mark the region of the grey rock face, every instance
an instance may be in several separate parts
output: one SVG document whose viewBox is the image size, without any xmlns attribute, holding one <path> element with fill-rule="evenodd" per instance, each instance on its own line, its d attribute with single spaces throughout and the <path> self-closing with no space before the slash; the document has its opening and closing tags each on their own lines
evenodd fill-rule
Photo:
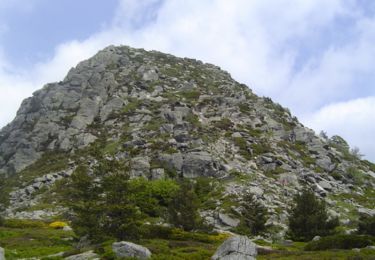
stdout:
<svg viewBox="0 0 375 260">
<path fill-rule="evenodd" d="M 116 242 L 112 244 L 112 249 L 116 256 L 119 257 L 132 257 L 138 259 L 149 259 L 152 255 L 150 251 L 145 247 L 129 242 L 122 241 L 120 242 Z"/>
<path fill-rule="evenodd" d="M 215 253 L 211 258 L 213 260 L 254 260 L 257 254 L 256 244 L 249 239 L 245 236 L 235 236 L 229 238 L 219 247 Z"/>
</svg>

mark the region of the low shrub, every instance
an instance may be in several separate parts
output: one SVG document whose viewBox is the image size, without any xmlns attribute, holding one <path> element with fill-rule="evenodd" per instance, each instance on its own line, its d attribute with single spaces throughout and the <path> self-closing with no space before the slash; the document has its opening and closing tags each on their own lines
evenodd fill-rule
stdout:
<svg viewBox="0 0 375 260">
<path fill-rule="evenodd" d="M 157 238 L 164 239 L 170 239 L 170 236 L 171 238 L 173 232 L 173 228 L 165 226 L 157 225 L 143 225 L 141 228 L 140 232 L 142 233 L 142 238 L 151 239 Z"/>
<path fill-rule="evenodd" d="M 307 244 L 304 249 L 306 251 L 316 251 L 332 249 L 346 249 L 359 248 L 363 248 L 370 245 L 373 245 L 375 241 L 375 238 L 370 236 L 354 235 L 336 235 L 324 237 L 317 241 L 312 241 Z"/>
<path fill-rule="evenodd" d="M 21 228 L 19 229 L 28 228 L 41 228 L 46 227 L 46 224 L 44 222 L 40 221 L 33 220 L 19 219 L 6 219 L 4 222 L 3 226 L 5 227 L 12 228 Z"/>
</svg>

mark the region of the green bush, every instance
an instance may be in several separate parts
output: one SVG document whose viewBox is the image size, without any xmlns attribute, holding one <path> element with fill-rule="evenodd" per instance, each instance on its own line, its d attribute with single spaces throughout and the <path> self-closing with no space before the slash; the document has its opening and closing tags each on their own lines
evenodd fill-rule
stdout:
<svg viewBox="0 0 375 260">
<path fill-rule="evenodd" d="M 375 236 L 375 216 L 361 215 L 359 219 L 358 230 L 359 233 L 362 234 L 366 234 L 368 235 Z"/>
<path fill-rule="evenodd" d="M 315 251 L 333 249 L 343 249 L 362 248 L 374 244 L 374 237 L 369 236 L 353 235 L 336 235 L 332 236 L 324 237 L 317 241 L 311 241 L 305 246 L 304 250 L 309 251 Z"/>
<path fill-rule="evenodd" d="M 328 221 L 328 216 L 326 208 L 325 202 L 318 199 L 313 192 L 308 190 L 304 190 L 301 194 L 297 194 L 294 198 L 294 205 L 291 209 L 289 215 L 289 229 L 288 233 L 290 237 L 294 240 L 299 241 L 308 241 L 312 239 L 315 235 L 323 236 L 330 235 L 333 231 L 335 227 L 339 224 L 337 218 Z"/>
<path fill-rule="evenodd" d="M 150 216 L 154 217 L 161 216 L 164 212 L 175 195 L 179 188 L 178 184 L 174 181 L 169 179 L 163 180 L 148 181 L 144 178 L 138 178 L 129 180 L 129 195 L 142 212 Z"/>
</svg>

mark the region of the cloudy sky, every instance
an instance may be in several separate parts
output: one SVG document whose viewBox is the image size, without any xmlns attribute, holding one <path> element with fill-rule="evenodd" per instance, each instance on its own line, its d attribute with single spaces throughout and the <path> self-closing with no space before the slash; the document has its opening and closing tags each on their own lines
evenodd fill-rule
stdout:
<svg viewBox="0 0 375 260">
<path fill-rule="evenodd" d="M 330 136 L 336 134 L 343 136 L 354 147 L 358 147 L 367 158 L 375 162 L 375 1 L 371 0 L 181 0 L 14 0 L 0 0 L 0 127 L 5 125 L 13 119 L 21 101 L 48 82 L 61 80 L 70 68 L 110 44 L 122 44 L 167 52 L 179 56 L 197 58 L 217 65 L 230 72 L 235 79 L 248 85 L 256 94 L 269 97 L 291 110 L 305 125 L 317 131 L 325 130 Z"/>
</svg>

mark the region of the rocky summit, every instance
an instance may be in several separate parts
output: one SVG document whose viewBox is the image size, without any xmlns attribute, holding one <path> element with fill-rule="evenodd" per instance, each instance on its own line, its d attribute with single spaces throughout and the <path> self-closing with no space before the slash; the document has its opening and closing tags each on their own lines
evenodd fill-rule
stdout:
<svg viewBox="0 0 375 260">
<path fill-rule="evenodd" d="M 104 159 L 110 162 L 121 162 L 127 165 L 131 178 L 143 177 L 149 180 L 208 177 L 219 183 L 222 190 L 221 196 L 213 198 L 213 206 L 201 209 L 199 213 L 205 221 L 219 230 L 230 230 L 239 224 L 238 213 L 242 193 L 251 192 L 264 205 L 270 215 L 267 223 L 275 226 L 274 233 L 283 236 L 286 229 L 287 211 L 293 195 L 306 187 L 310 188 L 329 205 L 329 214 L 347 225 L 356 219 L 356 211 L 374 216 L 375 194 L 375 165 L 352 152 L 345 140 L 338 136 L 328 137 L 323 134 L 318 135 L 312 130 L 304 126 L 285 108 L 268 98 L 255 95 L 247 86 L 232 79 L 229 73 L 214 65 L 187 58 L 180 58 L 155 51 L 148 51 L 122 46 L 110 46 L 70 70 L 64 80 L 46 85 L 23 102 L 14 120 L 0 131 L 0 173 L 2 194 L 1 199 L 3 214 L 6 218 L 31 219 L 48 219 L 66 212 L 64 206 L 60 202 L 54 186 L 62 180 L 69 179 L 77 166 L 83 163 L 92 168 Z"/>
</svg>

